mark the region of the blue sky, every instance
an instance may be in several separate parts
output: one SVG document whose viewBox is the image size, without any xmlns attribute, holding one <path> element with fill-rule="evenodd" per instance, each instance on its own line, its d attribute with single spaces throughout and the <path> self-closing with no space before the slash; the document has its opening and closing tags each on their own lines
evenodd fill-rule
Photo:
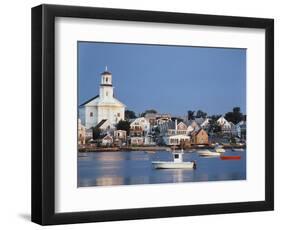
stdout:
<svg viewBox="0 0 281 230">
<path fill-rule="evenodd" d="M 196 110 L 200 109 L 206 112 L 210 115 L 217 114 L 223 114 L 232 110 L 233 107 L 239 106 L 242 112 L 246 114 L 246 49 L 216 48 L 199 47 L 177 46 L 168 46 L 114 43 L 84 42 L 78 42 L 78 80 L 79 86 L 78 100 L 80 104 L 99 93 L 100 75 L 108 65 L 108 69 L 112 74 L 115 97 L 125 104 L 129 110 L 134 110 L 137 114 L 149 109 L 155 109 L 161 113 L 170 113 L 174 115 L 185 115 L 188 110 Z"/>
</svg>

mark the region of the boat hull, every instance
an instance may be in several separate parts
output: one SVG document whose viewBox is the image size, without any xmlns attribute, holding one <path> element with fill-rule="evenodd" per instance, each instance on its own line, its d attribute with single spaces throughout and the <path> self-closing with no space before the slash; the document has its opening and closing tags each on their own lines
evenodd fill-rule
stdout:
<svg viewBox="0 0 281 230">
<path fill-rule="evenodd" d="M 168 162 L 160 161 L 159 161 L 152 162 L 153 165 L 155 169 L 195 169 L 196 167 L 196 166 L 195 162 Z"/>
<path fill-rule="evenodd" d="M 212 152 L 207 150 L 205 151 L 198 151 L 199 155 L 202 156 L 219 156 L 222 154 L 218 152 Z"/>
<path fill-rule="evenodd" d="M 221 156 L 220 159 L 223 160 L 240 160 L 241 158 L 241 156 Z"/>
</svg>

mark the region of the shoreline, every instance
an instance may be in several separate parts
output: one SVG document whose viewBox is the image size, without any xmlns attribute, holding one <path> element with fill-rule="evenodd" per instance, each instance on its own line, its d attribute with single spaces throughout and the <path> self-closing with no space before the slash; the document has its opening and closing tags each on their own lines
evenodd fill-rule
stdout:
<svg viewBox="0 0 281 230">
<path fill-rule="evenodd" d="M 141 151 L 171 151 L 171 147 L 167 146 L 139 146 L 135 147 L 90 147 L 78 148 L 78 153 L 89 152 L 122 152 Z M 184 149 L 184 150 L 188 150 L 205 149 L 214 149 L 214 146 L 206 145 L 196 145 L 185 148 Z M 227 145 L 222 145 L 224 149 L 229 149 L 233 148 L 246 149 L 246 145 L 235 145 L 225 144 Z M 175 148 L 177 149 L 177 150 L 182 148 L 179 147 Z"/>
</svg>

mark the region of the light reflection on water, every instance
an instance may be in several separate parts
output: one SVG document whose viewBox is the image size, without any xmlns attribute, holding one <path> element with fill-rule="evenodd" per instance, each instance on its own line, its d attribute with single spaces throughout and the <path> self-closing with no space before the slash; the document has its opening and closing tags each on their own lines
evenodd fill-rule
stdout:
<svg viewBox="0 0 281 230">
<path fill-rule="evenodd" d="M 173 183 L 186 182 L 212 181 L 231 180 L 246 180 L 246 151 L 238 152 L 233 152 L 229 150 L 224 155 L 240 155 L 242 160 L 222 160 L 217 157 L 207 158 L 199 157 L 196 152 L 190 153 L 185 153 L 183 157 L 184 161 L 196 160 L 197 166 L 197 170 L 187 169 L 154 169 L 150 161 L 168 161 L 173 159 L 169 152 L 159 151 L 154 154 L 149 154 L 142 151 L 124 152 L 112 152 L 78 153 L 78 187 L 97 186 L 126 185 L 141 184 Z"/>
</svg>

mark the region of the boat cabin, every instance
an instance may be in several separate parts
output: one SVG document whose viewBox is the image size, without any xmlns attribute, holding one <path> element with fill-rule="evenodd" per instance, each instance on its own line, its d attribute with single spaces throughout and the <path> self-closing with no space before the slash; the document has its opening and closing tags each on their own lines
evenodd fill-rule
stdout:
<svg viewBox="0 0 281 230">
<path fill-rule="evenodd" d="M 183 162 L 183 153 L 181 152 L 173 152 L 173 156 L 174 162 L 180 163 L 178 162 Z"/>
</svg>

